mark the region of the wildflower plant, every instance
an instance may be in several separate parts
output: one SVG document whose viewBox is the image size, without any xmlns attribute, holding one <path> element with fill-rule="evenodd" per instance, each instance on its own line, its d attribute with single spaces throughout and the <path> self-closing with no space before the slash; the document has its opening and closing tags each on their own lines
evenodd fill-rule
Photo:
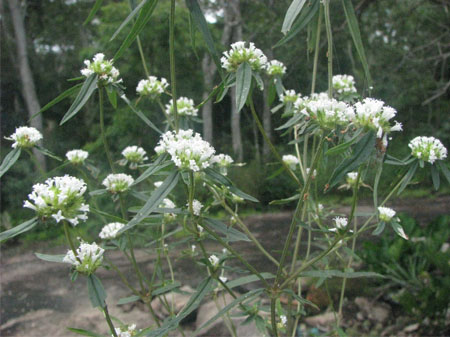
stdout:
<svg viewBox="0 0 450 337">
<path fill-rule="evenodd" d="M 391 198 L 400 193 L 414 180 L 417 169 L 431 170 L 434 187 L 439 188 L 441 174 L 450 182 L 450 175 L 444 160 L 448 154 L 444 145 L 435 138 L 419 137 L 410 142 L 411 153 L 405 160 L 389 155 L 388 138 L 403 130 L 402 125 L 394 120 L 398 112 L 379 99 L 361 96 L 351 75 L 333 76 L 333 50 L 329 0 L 320 1 L 297 12 L 288 10 L 282 30 L 288 34 L 299 12 L 310 11 L 305 17 L 314 17 L 319 8 L 324 17 L 316 26 L 325 25 L 328 53 L 328 91 L 317 93 L 316 86 L 319 48 L 315 48 L 311 92 L 298 93 L 283 86 L 280 76 L 288 74 L 286 67 L 278 61 L 270 60 L 251 42 L 237 41 L 219 58 L 195 1 L 187 1 L 192 18 L 200 26 L 213 60 L 226 72 L 207 98 L 220 102 L 232 86 L 236 89 L 235 110 L 250 114 L 276 161 L 276 174 L 285 174 L 296 186 L 295 194 L 283 200 L 273 200 L 271 204 L 295 203 L 295 209 L 286 237 L 277 239 L 279 256 L 268 251 L 239 215 L 238 204 L 260 202 L 240 189 L 226 175 L 226 170 L 234 163 L 230 155 L 217 154 L 213 146 L 182 121 L 196 118 L 199 109 L 190 98 L 178 97 L 174 57 L 175 0 L 170 0 L 169 31 L 169 56 L 170 82 L 150 75 L 146 67 L 136 90 L 136 99 L 127 97 L 116 65 L 120 65 L 120 58 L 144 27 L 150 12 L 159 2 L 144 2 L 132 12 L 126 22 L 139 13 L 128 36 L 114 56 L 114 64 L 101 53 L 84 62 L 82 81 L 48 104 L 47 108 L 78 90 L 77 96 L 60 123 L 66 123 L 76 116 L 95 92 L 98 96 L 99 131 L 110 174 L 94 175 L 85 181 L 68 175 L 54 177 L 35 185 L 24 205 L 36 215 L 22 224 L 0 233 L 0 242 L 30 230 L 42 222 L 61 223 L 69 249 L 65 256 L 37 254 L 39 258 L 49 261 L 70 263 L 73 281 L 79 275 L 86 277 L 91 304 L 102 311 L 112 336 L 121 337 L 137 335 L 164 336 L 177 329 L 184 333 L 180 322 L 195 309 L 205 297 L 228 293 L 236 299 L 217 312 L 227 318 L 232 335 L 236 331 L 228 311 L 234 309 L 249 322 L 255 321 L 261 335 L 294 335 L 305 308 L 314 304 L 302 298 L 296 286 L 308 272 L 320 272 L 321 278 L 342 277 L 340 300 L 336 304 L 336 334 L 341 334 L 340 326 L 347 278 L 375 276 L 363 271 L 353 272 L 353 260 L 358 236 L 369 231 L 378 236 L 388 224 L 402 238 L 408 237 L 394 211 L 385 206 Z M 113 110 L 119 106 L 118 97 L 147 127 L 161 135 L 152 154 L 135 145 L 125 148 L 118 163 L 141 169 L 133 171 L 133 176 L 117 172 L 119 153 L 111 153 L 105 126 L 104 109 L 106 93 Z M 95 272 L 104 264 L 108 266 L 106 272 L 116 273 L 132 296 L 146 305 L 151 319 L 149 326 L 138 332 L 135 325 L 116 327 L 109 314 L 105 290 Z M 151 300 L 167 303 L 168 290 L 175 290 L 182 285 L 171 266 L 176 245 L 185 245 L 184 255 L 204 267 L 202 280 L 186 306 L 178 312 L 168 305 L 169 319 L 162 320 L 154 313 Z M 264 129 L 253 101 L 254 87 L 277 94 L 281 103 L 271 111 L 284 108 L 282 124 L 276 127 L 286 139 L 285 146 L 291 154 L 281 154 Z M 43 138 L 39 132 L 23 126 L 7 139 L 14 141 L 13 150 L 6 155 L 0 167 L 0 177 L 16 162 L 22 149 L 28 150 Z M 334 213 L 331 206 L 322 207 L 323 195 L 346 181 L 351 193 L 351 208 L 347 215 Z M 104 228 L 98 233 L 103 242 L 90 244 L 80 238 L 76 248 L 73 225 L 83 225 L 91 208 Z M 137 260 L 134 247 L 142 236 L 152 244 L 139 248 L 157 255 L 151 276 Z M 159 106 L 166 122 L 156 126 L 136 105 L 143 96 Z M 135 286 L 106 255 L 116 249 L 128 259 L 138 282 Z M 373 211 L 364 219 L 358 212 L 358 199 L 363 179 L 373 194 Z M 377 189 L 386 164 L 400 166 L 399 175 L 386 195 Z M 254 265 L 233 242 L 241 241 L 258 249 L 265 263 Z M 370 87 L 371 79 L 357 25 L 349 24 Z M 258 285 L 239 297 L 228 287 L 232 281 L 235 286 L 256 281 Z M 67 152 L 67 159 L 74 164 L 82 164 L 88 156 L 80 149 Z M 97 199 L 107 191 L 112 194 L 110 211 L 98 207 Z M 203 241 L 208 238 L 224 249 L 222 254 L 210 251 Z M 312 231 L 321 235 L 321 245 L 312 250 Z M 270 317 L 266 316 L 260 303 L 264 299 L 270 301 Z M 296 307 L 280 303 L 281 296 L 296 301 Z M 211 217 L 211 208 L 226 216 L 225 220 Z M 354 14 L 348 0 L 343 2 L 347 15 Z M 314 32 L 315 44 L 319 47 L 321 35 Z M 165 107 L 162 92 L 172 97 Z M 144 229 L 150 226 L 156 230 L 150 235 Z M 83 175 L 85 166 L 78 165 L 78 172 Z M 94 336 L 98 333 L 83 330 L 85 335 Z M 113 37 L 117 37 L 124 25 L 120 25 Z M 333 264 L 335 260 L 343 261 L 345 266 Z M 277 271 L 272 274 L 267 272 L 269 266 Z M 88 189 L 90 198 L 86 202 L 85 193 Z M 306 253 L 298 248 L 307 246 Z M 374 179 L 367 173 L 373 170 Z M 234 273 L 238 278 L 229 281 Z"/>
</svg>

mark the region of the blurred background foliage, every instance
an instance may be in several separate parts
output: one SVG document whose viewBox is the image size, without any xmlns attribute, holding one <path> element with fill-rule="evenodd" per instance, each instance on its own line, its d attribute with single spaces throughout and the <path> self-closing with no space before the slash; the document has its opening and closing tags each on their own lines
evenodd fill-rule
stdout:
<svg viewBox="0 0 450 337">
<path fill-rule="evenodd" d="M 408 153 L 407 143 L 414 136 L 423 135 L 439 137 L 448 148 L 450 138 L 449 99 L 450 77 L 449 57 L 450 53 L 449 0 L 424 1 L 354 0 L 353 4 L 356 10 L 373 80 L 372 96 L 383 100 L 398 110 L 398 120 L 404 124 L 404 132 L 396 135 L 390 144 L 390 153 L 402 157 Z M 74 84 L 66 80 L 78 76 L 84 60 L 101 51 L 110 59 L 118 49 L 129 30 L 129 25 L 111 42 L 110 37 L 130 12 L 129 1 L 105 0 L 99 12 L 89 24 L 82 25 L 93 5 L 94 0 L 21 0 L 20 4 L 26 33 L 28 57 L 40 105 L 43 105 Z M 237 3 L 241 20 L 233 23 L 242 29 L 242 40 L 252 41 L 268 55 L 285 63 L 288 71 L 284 78 L 284 86 L 306 95 L 310 93 L 313 55 L 308 46 L 312 32 L 307 28 L 288 42 L 277 48 L 272 47 L 282 38 L 281 25 L 290 0 L 202 0 L 202 5 L 219 52 L 227 50 L 232 39 L 222 45 L 223 31 L 231 19 L 223 14 L 228 4 Z M 272 158 L 262 155 L 263 141 L 255 130 L 252 120 L 244 109 L 241 118 L 243 161 L 248 165 L 232 169 L 228 176 L 239 186 L 262 201 L 256 209 L 267 209 L 269 201 L 293 195 L 295 188 L 282 174 L 268 181 L 269 176 L 279 168 Z M 98 123 L 98 109 L 95 96 L 71 122 L 59 127 L 59 122 L 74 98 L 67 99 L 43 113 L 44 146 L 63 158 L 69 149 L 82 148 L 89 151 L 91 161 L 98 167 L 106 170 L 106 161 L 101 144 Z M 29 116 L 24 100 L 18 68 L 14 30 L 9 13 L 8 1 L 1 2 L 1 135 L 2 158 L 9 152 L 10 142 L 3 139 L 13 133 L 16 127 L 27 124 Z M 213 89 L 205 84 L 202 63 L 207 57 L 206 49 L 200 33 L 195 30 L 191 39 L 189 14 L 183 1 L 178 1 L 175 39 L 178 95 L 190 97 L 197 103 L 201 102 L 203 93 Z M 117 110 L 107 107 L 106 113 L 107 135 L 116 159 L 120 159 L 120 153 L 126 145 L 141 145 L 151 156 L 158 139 L 156 132 L 150 131 L 121 101 Z M 22 203 L 38 178 L 38 174 L 30 161 L 24 156 L 1 180 L 2 225 L 6 228 L 18 223 L 30 214 L 22 208 Z M 169 78 L 168 45 L 168 23 L 169 1 L 159 1 L 158 6 L 140 37 L 150 74 Z M 332 2 L 332 21 L 334 45 L 334 73 L 354 75 L 360 92 L 365 95 L 368 91 L 362 68 L 348 30 L 340 2 Z M 231 125 L 231 100 L 227 96 L 221 103 L 213 105 L 213 144 L 218 151 L 233 155 Z M 137 82 L 145 76 L 136 42 L 115 64 L 121 72 L 128 97 L 134 101 Z M 327 90 L 326 39 L 323 28 L 319 57 L 317 91 Z M 158 106 L 142 100 L 138 106 L 157 125 L 162 126 L 163 117 Z M 290 137 L 274 132 L 272 136 L 277 147 L 284 153 L 290 153 L 294 150 L 288 143 Z M 397 172 L 395 167 L 386 171 L 381 187 L 386 189 Z M 257 111 L 264 110 L 264 96 L 258 92 L 256 99 Z M 277 128 L 282 122 L 280 112 L 271 116 L 273 126 Z M 55 161 L 47 160 L 48 171 L 60 164 Z M 220 76 L 215 72 L 213 85 L 220 83 Z M 429 182 L 425 182 L 420 188 L 428 193 Z M 196 130 L 202 132 L 202 124 L 197 124 Z M 338 192 L 340 196 L 347 197 L 346 192 Z"/>
</svg>

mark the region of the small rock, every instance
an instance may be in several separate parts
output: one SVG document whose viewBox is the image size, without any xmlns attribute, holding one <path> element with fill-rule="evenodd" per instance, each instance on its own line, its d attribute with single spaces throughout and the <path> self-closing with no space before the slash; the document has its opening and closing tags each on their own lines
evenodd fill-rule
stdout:
<svg viewBox="0 0 450 337">
<path fill-rule="evenodd" d="M 335 316 L 333 312 L 327 312 L 322 314 L 308 317 L 304 320 L 308 325 L 315 326 L 319 325 L 322 326 L 326 326 L 332 324 L 335 320 Z"/>
<path fill-rule="evenodd" d="M 412 332 L 418 330 L 418 329 L 420 325 L 419 323 L 414 323 L 416 324 L 412 324 L 408 326 L 403 329 L 404 332 Z"/>
<path fill-rule="evenodd" d="M 386 321 L 390 315 L 391 309 L 387 304 L 381 303 L 372 303 L 366 298 L 362 297 L 358 297 L 355 299 L 355 303 L 360 309 L 363 312 L 368 316 L 368 318 L 377 322 L 382 323 Z"/>
<path fill-rule="evenodd" d="M 363 321 L 364 319 L 364 315 L 360 312 L 358 312 L 356 316 L 356 317 L 359 321 Z"/>
</svg>

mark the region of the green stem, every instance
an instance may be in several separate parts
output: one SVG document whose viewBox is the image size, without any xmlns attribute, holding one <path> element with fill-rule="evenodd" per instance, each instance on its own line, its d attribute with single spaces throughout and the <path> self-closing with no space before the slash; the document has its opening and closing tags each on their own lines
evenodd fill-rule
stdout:
<svg viewBox="0 0 450 337">
<path fill-rule="evenodd" d="M 311 93 L 312 95 L 315 91 L 316 79 L 317 75 L 318 59 L 320 43 L 321 27 L 322 24 L 323 10 L 322 6 L 320 6 L 317 27 L 317 31 L 315 47 L 314 55 L 313 72 L 312 77 Z"/>
<path fill-rule="evenodd" d="M 169 124 L 172 128 L 173 129 L 175 130 L 175 126 L 172 121 L 169 114 L 167 114 L 163 105 L 160 99 L 158 97 L 157 101 L 158 105 L 159 105 L 161 110 Z"/>
<path fill-rule="evenodd" d="M 271 300 L 271 324 L 274 336 L 277 337 L 279 336 L 276 322 L 276 297 L 272 297 Z"/>
<path fill-rule="evenodd" d="M 328 46 L 328 51 L 327 55 L 328 61 L 328 96 L 331 98 L 333 94 L 332 80 L 333 70 L 332 60 L 333 58 L 333 48 L 332 33 L 331 26 L 330 13 L 329 4 L 330 0 L 325 0 L 323 1 L 324 5 L 325 19 L 325 24 L 327 36 Z"/>
<path fill-rule="evenodd" d="M 99 101 L 100 123 L 101 136 L 104 146 L 105 152 L 107 156 L 108 162 L 110 166 L 112 173 L 115 173 L 115 171 L 112 158 L 106 138 L 105 130 L 104 125 L 104 96 L 103 87 L 99 85 L 98 89 L 99 97 Z"/>
<path fill-rule="evenodd" d="M 28 149 L 26 149 L 26 152 L 29 154 L 30 158 L 35 166 L 39 171 L 39 173 L 43 176 L 47 175 L 46 174 L 46 173 L 39 162 L 34 154 Z"/>
<path fill-rule="evenodd" d="M 282 165 L 287 172 L 300 187 L 303 186 L 297 177 L 287 164 L 283 161 L 281 156 L 278 152 L 265 131 L 263 126 L 260 121 L 255 109 L 252 96 L 250 96 L 250 106 L 251 112 L 256 123 L 258 128 L 266 142 L 277 159 Z"/>
<path fill-rule="evenodd" d="M 173 104 L 174 117 L 175 125 L 175 131 L 178 132 L 178 122 L 177 99 L 176 85 L 175 62 L 174 36 L 175 16 L 175 12 L 176 0 L 171 0 L 171 6 L 169 24 L 169 49 L 171 85 L 171 89 Z"/>
<path fill-rule="evenodd" d="M 106 306 L 106 302 L 104 305 L 104 309 L 103 307 L 102 310 L 105 316 L 105 318 L 112 334 L 115 337 L 117 337 L 116 331 L 109 314 L 107 304 Z M 94 288 L 97 293 L 97 290 L 94 286 Z M 98 293 L 97 296 L 99 297 Z"/>
<path fill-rule="evenodd" d="M 63 225 L 66 239 L 75 257 L 81 264 L 82 262 L 78 256 L 77 252 L 71 237 L 69 230 L 69 226 L 67 222 L 65 221 L 63 221 Z"/>
<path fill-rule="evenodd" d="M 141 41 L 139 36 L 137 36 L 136 39 L 140 55 L 140 56 L 145 73 L 147 78 L 150 76 L 149 71 L 146 64 L 145 57 L 144 55 L 142 46 Z"/>
</svg>

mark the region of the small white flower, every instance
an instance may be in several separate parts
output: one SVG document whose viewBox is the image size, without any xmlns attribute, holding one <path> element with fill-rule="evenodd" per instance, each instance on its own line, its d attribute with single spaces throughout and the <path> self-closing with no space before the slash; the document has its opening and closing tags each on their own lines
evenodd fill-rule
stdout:
<svg viewBox="0 0 450 337">
<path fill-rule="evenodd" d="M 86 190 L 86 184 L 83 180 L 66 175 L 62 177 L 56 177 L 47 179 L 44 183 L 34 184 L 32 192 L 28 196 L 29 200 L 24 201 L 24 207 L 29 208 L 37 212 L 38 216 L 44 219 L 49 218 L 54 218 L 58 224 L 62 220 L 66 220 L 74 225 L 78 224 L 79 220 L 86 221 L 89 210 L 89 206 L 85 204 L 83 195 Z"/>
<path fill-rule="evenodd" d="M 121 173 L 117 174 L 110 174 L 103 180 L 102 185 L 104 185 L 108 191 L 114 194 L 119 193 L 121 193 L 127 191 L 134 182 L 134 179 L 129 175 Z"/>
<path fill-rule="evenodd" d="M 197 229 L 200 234 L 202 234 L 204 230 L 204 228 L 202 226 L 198 225 L 197 224 Z"/>
<path fill-rule="evenodd" d="M 277 76 L 275 75 L 281 76 L 285 74 L 286 73 L 286 69 L 285 65 L 281 62 L 276 60 L 273 60 L 266 64 L 266 71 L 269 76 Z"/>
<path fill-rule="evenodd" d="M 149 76 L 148 79 L 144 79 L 140 81 L 139 82 L 136 89 L 137 93 L 142 96 L 148 96 L 152 99 L 154 99 L 160 96 L 165 90 L 169 85 L 166 79 L 162 77 L 159 81 L 156 76 Z"/>
<path fill-rule="evenodd" d="M 353 186 L 357 183 L 356 182 L 358 176 L 358 172 L 350 172 L 346 174 L 348 175 L 347 176 L 346 181 L 348 185 Z"/>
<path fill-rule="evenodd" d="M 292 170 L 295 170 L 297 166 L 299 163 L 299 161 L 297 157 L 293 155 L 283 155 L 282 158 L 283 162 L 287 164 Z"/>
<path fill-rule="evenodd" d="M 282 94 L 280 96 L 280 100 L 283 104 L 292 103 L 292 104 L 296 102 L 300 97 L 301 95 L 296 93 L 294 90 L 287 90 Z"/>
<path fill-rule="evenodd" d="M 220 167 L 227 167 L 231 165 L 234 161 L 229 155 L 225 154 L 219 154 L 214 156 L 213 157 L 211 161 L 211 162 L 216 164 Z"/>
<path fill-rule="evenodd" d="M 125 225 L 122 223 L 117 222 L 113 222 L 108 224 L 103 227 L 99 235 L 99 237 L 106 240 L 108 239 L 112 239 L 116 238 L 118 233 Z"/>
<path fill-rule="evenodd" d="M 159 208 L 170 209 L 175 209 L 176 207 L 175 203 L 168 198 L 165 198 L 159 206 Z M 176 214 L 172 213 L 164 213 L 164 217 L 166 221 L 171 221 L 175 219 L 176 218 Z"/>
<path fill-rule="evenodd" d="M 154 186 L 157 188 L 161 186 L 163 183 L 163 181 L 156 181 L 155 183 L 154 181 Z"/>
<path fill-rule="evenodd" d="M 228 279 L 227 277 L 221 276 L 219 277 L 220 281 L 223 281 L 221 282 L 226 283 Z"/>
<path fill-rule="evenodd" d="M 191 248 L 192 253 L 194 253 L 196 249 L 196 245 L 192 245 Z"/>
<path fill-rule="evenodd" d="M 134 145 L 135 146 L 130 146 L 126 147 L 122 152 L 123 157 L 124 155 L 124 161 L 120 164 L 125 165 L 129 162 L 131 163 L 130 168 L 134 169 L 137 168 L 138 163 L 139 164 L 143 164 L 142 163 L 149 158 L 146 155 L 146 151 L 141 147 Z"/>
<path fill-rule="evenodd" d="M 427 137 L 421 136 L 415 138 L 411 140 L 408 146 L 410 147 L 412 156 L 432 164 L 437 160 L 442 160 L 447 158 L 447 149 L 442 143 L 439 139 L 432 137 Z"/>
<path fill-rule="evenodd" d="M 191 99 L 184 97 L 179 97 L 177 100 L 177 114 L 180 116 L 197 116 L 198 114 L 198 109 L 195 108 L 194 101 Z M 167 115 L 172 116 L 174 112 L 173 107 L 173 100 L 170 100 L 170 103 L 166 105 L 166 110 L 165 110 Z"/>
<path fill-rule="evenodd" d="M 200 216 L 201 210 L 203 208 L 203 204 L 199 201 L 195 199 L 194 199 L 192 203 L 192 207 L 194 215 L 199 216 Z"/>
<path fill-rule="evenodd" d="M 311 177 L 312 177 L 313 180 L 315 178 L 317 174 L 317 170 L 315 168 L 314 170 Z M 311 168 L 306 168 L 306 175 L 309 175 L 310 169 Z"/>
<path fill-rule="evenodd" d="M 343 230 L 347 227 L 348 223 L 348 219 L 344 217 L 336 217 L 333 219 L 335 226 L 335 228 L 328 229 L 330 230 L 328 231 L 336 232 L 339 230 Z"/>
<path fill-rule="evenodd" d="M 225 247 L 224 249 L 223 247 L 222 252 L 224 255 L 228 254 L 228 251 Z"/>
<path fill-rule="evenodd" d="M 353 76 L 349 75 L 334 75 L 332 79 L 332 85 L 334 90 L 340 95 L 353 94 L 357 92 L 356 88 L 355 87 L 355 82 Z"/>
<path fill-rule="evenodd" d="M 140 332 L 140 330 L 136 329 L 136 324 L 132 324 L 127 327 L 117 328 L 115 328 L 115 332 L 117 336 L 118 337 L 132 337 L 136 335 L 136 334 Z"/>
<path fill-rule="evenodd" d="M 378 207 L 379 215 L 380 219 L 385 222 L 389 222 L 395 215 L 396 213 L 393 209 L 385 207 L 380 207 L 382 206 Z"/>
<path fill-rule="evenodd" d="M 73 164 L 76 165 L 82 164 L 88 157 L 88 152 L 83 150 L 76 149 L 74 150 L 68 151 L 66 154 L 67 159 Z"/>
<path fill-rule="evenodd" d="M 86 77 L 88 77 L 95 73 L 98 75 L 99 80 L 105 84 L 109 83 L 113 84 L 122 82 L 122 79 L 118 79 L 120 74 L 118 70 L 113 66 L 113 60 L 104 60 L 104 54 L 99 53 L 94 56 L 92 63 L 90 60 L 85 60 L 84 63 L 87 67 L 81 70 L 81 74 Z"/>
<path fill-rule="evenodd" d="M 215 152 L 214 148 L 207 142 L 201 138 L 200 134 L 196 133 L 194 134 L 193 130 L 189 129 L 190 130 L 181 130 L 177 133 L 169 131 L 162 135 L 158 144 L 155 148 L 156 154 L 161 154 L 166 152 L 170 154 L 172 160 L 176 166 L 182 169 L 188 169 L 197 172 L 210 166 Z"/>
<path fill-rule="evenodd" d="M 23 126 L 17 128 L 13 134 L 9 137 L 5 137 L 6 139 L 14 141 L 12 145 L 13 148 L 19 147 L 20 148 L 29 148 L 34 146 L 39 141 L 44 137 L 42 135 L 36 128 Z"/>
<path fill-rule="evenodd" d="M 219 258 L 215 255 L 211 255 L 208 259 L 211 264 L 213 267 L 217 267 L 219 263 Z"/>
<path fill-rule="evenodd" d="M 281 315 L 280 318 L 280 320 L 283 326 L 286 326 L 287 321 L 287 317 L 285 315 Z"/>
<path fill-rule="evenodd" d="M 76 257 L 72 250 L 68 250 L 68 251 L 63 259 L 63 262 L 72 264 L 78 272 L 85 274 L 91 274 L 101 265 L 103 258 L 104 249 L 100 247 L 95 243 L 89 244 L 85 242 L 81 242 L 79 247 L 76 251 Z"/>
<path fill-rule="evenodd" d="M 242 63 L 247 62 L 251 65 L 252 70 L 257 71 L 264 69 L 267 62 L 267 58 L 261 50 L 255 47 L 254 43 L 250 42 L 248 47 L 245 46 L 247 42 L 241 41 L 232 44 L 230 50 L 223 53 L 221 60 L 222 66 L 225 69 L 229 72 L 236 72 L 238 68 Z"/>
</svg>

